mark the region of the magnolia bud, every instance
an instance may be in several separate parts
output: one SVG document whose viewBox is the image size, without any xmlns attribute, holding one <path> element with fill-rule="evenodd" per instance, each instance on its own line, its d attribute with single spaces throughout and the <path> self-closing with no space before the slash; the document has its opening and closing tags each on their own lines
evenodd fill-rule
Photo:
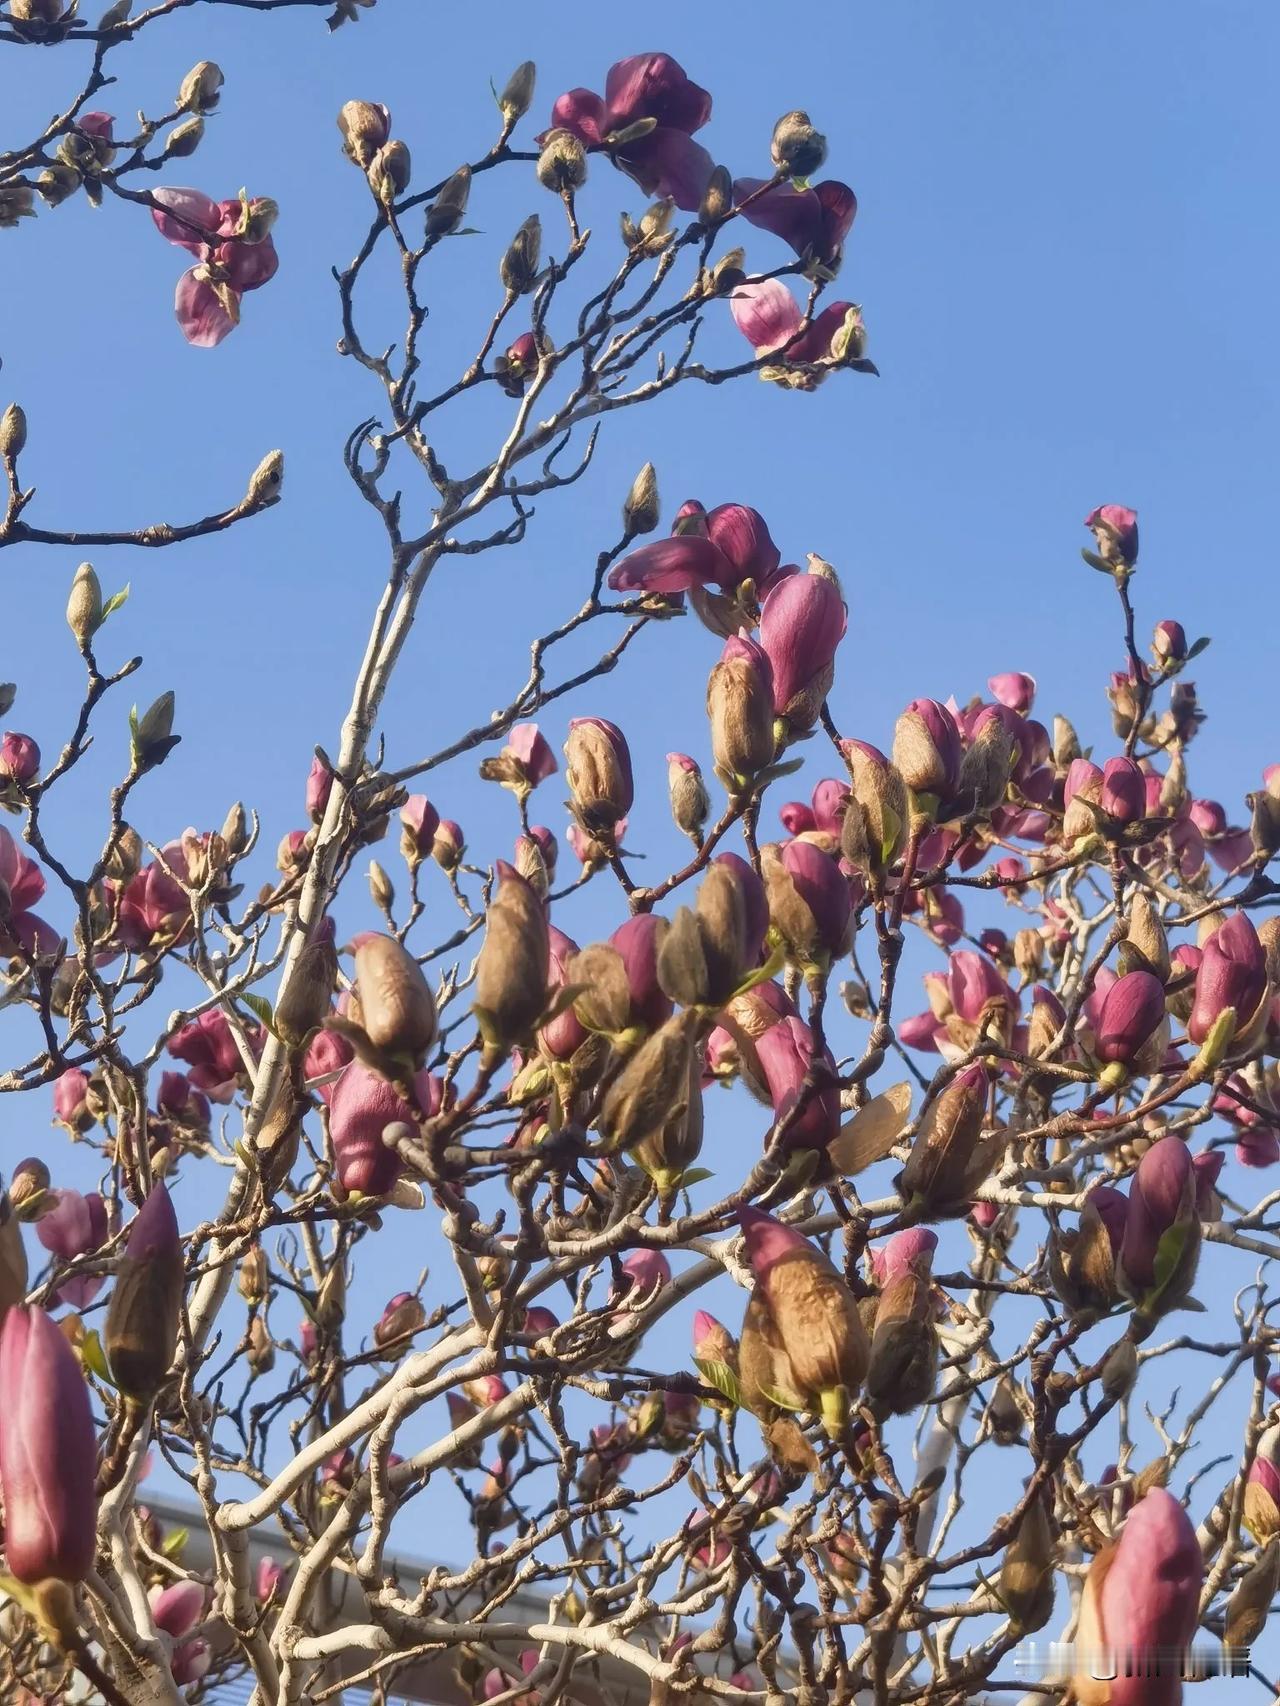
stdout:
<svg viewBox="0 0 1280 1706">
<path fill-rule="evenodd" d="M 690 756 L 678 753 L 667 753 L 668 785 L 672 817 L 678 829 L 692 840 L 696 846 L 701 846 L 704 827 L 710 811 L 710 799 L 698 765 Z"/>
<path fill-rule="evenodd" d="M 656 473 L 652 462 L 646 462 L 636 477 L 625 500 L 622 511 L 624 531 L 628 537 L 649 533 L 655 529 L 658 523 L 660 510 Z"/>
<path fill-rule="evenodd" d="M 597 1124 L 613 1151 L 630 1150 L 678 1125 L 686 1116 L 693 1096 L 700 1100 L 700 1089 L 689 1071 L 696 1017 L 684 1012 L 667 1021 L 632 1055 L 605 1095 Z"/>
<path fill-rule="evenodd" d="M 211 61 L 201 61 L 189 71 L 183 79 L 179 89 L 176 104 L 179 108 L 194 113 L 205 113 L 217 106 L 224 81 L 223 73 L 218 65 Z"/>
<path fill-rule="evenodd" d="M 1137 1348 L 1132 1339 L 1126 1336 L 1117 1342 L 1102 1364 L 1101 1384 L 1104 1395 L 1117 1401 L 1122 1400 L 1131 1392 L 1136 1381 L 1138 1371 Z"/>
<path fill-rule="evenodd" d="M 411 176 L 411 156 L 406 144 L 399 140 L 390 140 L 377 150 L 367 169 L 368 182 L 377 200 L 384 206 L 390 206 L 408 187 Z"/>
<path fill-rule="evenodd" d="M 399 1293 L 389 1301 L 373 1330 L 374 1342 L 381 1350 L 411 1336 L 425 1325 L 426 1315 L 420 1300 L 411 1293 Z"/>
<path fill-rule="evenodd" d="M 581 826 L 591 836 L 608 840 L 615 834 L 619 823 L 629 812 L 635 796 L 630 753 L 624 736 L 615 725 L 597 717 L 572 719 L 564 748 L 572 808 Z"/>
<path fill-rule="evenodd" d="M 269 1373 L 275 1364 L 275 1345 L 265 1318 L 256 1314 L 248 1325 L 246 1358 L 253 1374 L 259 1376 Z"/>
<path fill-rule="evenodd" d="M 19 1220 L 26 1222 L 37 1220 L 54 1205 L 49 1197 L 51 1178 L 47 1165 L 41 1159 L 32 1157 L 18 1163 L 10 1179 L 9 1199 Z"/>
<path fill-rule="evenodd" d="M 437 1013 L 435 999 L 416 960 L 396 939 L 386 935 L 366 933 L 356 939 L 355 963 L 359 1024 L 376 1049 L 390 1056 L 411 1060 L 419 1068 L 436 1035 Z"/>
<path fill-rule="evenodd" d="M 503 256 L 499 269 L 501 281 L 508 292 L 514 296 L 524 295 L 532 290 L 538 276 L 541 241 L 541 226 L 539 216 L 535 213 L 524 221 Z"/>
<path fill-rule="evenodd" d="M 356 164 L 367 171 L 379 149 L 388 141 L 390 128 L 390 113 L 384 105 L 358 100 L 345 102 L 336 121 L 343 138 L 343 152 Z"/>
<path fill-rule="evenodd" d="M 545 136 L 536 167 L 538 180 L 544 188 L 561 195 L 570 194 L 583 186 L 587 175 L 587 163 L 585 150 L 580 140 L 568 130 L 554 129 Z"/>
<path fill-rule="evenodd" d="M 722 221 L 733 206 L 733 192 L 732 175 L 724 165 L 718 165 L 714 169 L 709 179 L 698 208 L 698 219 L 705 225 L 714 225 Z"/>
<path fill-rule="evenodd" d="M 511 128 L 528 110 L 532 101 L 536 78 L 536 67 L 533 61 L 528 60 L 521 63 L 512 74 L 498 98 L 498 103 L 506 128 Z"/>
<path fill-rule="evenodd" d="M 12 403 L 6 409 L 0 420 L 0 457 L 7 461 L 13 461 L 23 452 L 27 439 L 27 422 L 24 410 L 17 403 Z"/>
<path fill-rule="evenodd" d="M 7 1311 L 22 1302 L 26 1295 L 28 1276 L 28 1267 L 24 1244 L 18 1222 L 17 1212 L 20 1202 L 12 1198 L 0 1184 L 0 1327 Z M 14 1190 L 20 1190 L 19 1175 L 15 1175 Z"/>
<path fill-rule="evenodd" d="M 169 134 L 165 142 L 163 158 L 168 159 L 184 158 L 194 154 L 204 136 L 204 119 L 197 115 L 189 118 L 174 128 Z"/>
<path fill-rule="evenodd" d="M 247 829 L 245 808 L 241 802 L 236 802 L 228 811 L 219 834 L 222 841 L 226 848 L 230 860 L 234 860 L 244 853 L 247 847 Z"/>
<path fill-rule="evenodd" d="M 91 564 L 83 562 L 76 572 L 66 610 L 66 621 L 81 647 L 86 646 L 102 622 L 102 598 L 100 584 Z"/>
<path fill-rule="evenodd" d="M 281 494 L 284 466 L 283 452 L 278 449 L 266 454 L 251 476 L 242 508 L 256 510 L 275 503 Z"/>
<path fill-rule="evenodd" d="M 1046 1503 L 1039 1492 L 1027 1507 L 1014 1538 L 1007 1547 L 999 1584 L 999 1598 L 1018 1628 L 1029 1631 L 1041 1629 L 1052 1614 L 1054 1602 L 1054 1571 L 1056 1551 Z"/>
<path fill-rule="evenodd" d="M 1271 1603 L 1280 1584 L 1280 1540 L 1272 1540 L 1241 1578 L 1226 1607 L 1225 1615 L 1224 1644 L 1229 1647 L 1247 1648 L 1256 1640 L 1265 1626 Z"/>
<path fill-rule="evenodd" d="M 75 168 L 61 161 L 54 161 L 40 173 L 36 181 L 36 186 L 43 200 L 51 207 L 56 207 L 73 195 L 83 182 L 81 173 Z"/>
<path fill-rule="evenodd" d="M 851 788 L 841 825 L 841 849 L 846 859 L 858 870 L 877 876 L 887 870 L 900 851 L 907 831 L 908 807 L 906 788 L 899 770 L 875 747 L 862 741 L 846 740 L 840 746 L 851 776 Z"/>
<path fill-rule="evenodd" d="M 137 1404 L 148 1404 L 163 1383 L 176 1352 L 185 1276 L 182 1246 L 172 1204 L 164 1184 L 156 1184 L 132 1222 L 108 1308 L 104 1332 L 105 1348 L 118 1389 Z"/>
<path fill-rule="evenodd" d="M 909 1158 L 897 1181 L 897 1188 L 908 1204 L 916 1197 L 933 1216 L 966 1214 L 972 1196 L 993 1168 L 1003 1142 L 999 1131 L 983 1133 L 986 1102 L 986 1073 L 979 1065 L 966 1069 L 931 1103 L 913 1143 Z"/>
<path fill-rule="evenodd" d="M 807 113 L 801 110 L 792 110 L 778 120 L 773 132 L 771 144 L 771 155 L 776 168 L 794 178 L 807 178 L 821 167 L 827 156 L 827 142 L 825 137 L 814 128 Z"/>
<path fill-rule="evenodd" d="M 776 746 L 772 671 L 767 657 L 756 642 L 738 634 L 727 639 L 719 661 L 713 668 L 708 679 L 707 706 L 713 755 L 718 775 L 732 788 L 749 781 L 774 760 Z"/>
<path fill-rule="evenodd" d="M 442 186 L 426 214 L 426 231 L 429 237 L 437 237 L 451 233 L 457 229 L 466 210 L 471 186 L 472 174 L 469 166 L 463 164 Z"/>
<path fill-rule="evenodd" d="M 267 1295 L 269 1282 L 269 1266 L 265 1252 L 260 1245 L 255 1244 L 243 1258 L 237 1276 L 237 1286 L 242 1296 L 251 1304 L 261 1303 Z"/>
<path fill-rule="evenodd" d="M 486 932 L 477 963 L 474 1008 L 487 1047 L 506 1053 L 527 1039 L 546 1006 L 550 948 L 546 910 L 535 891 L 509 864 L 497 862 L 498 887 L 486 914 Z"/>
<path fill-rule="evenodd" d="M 176 744 L 179 737 L 173 737 L 172 728 L 175 706 L 174 693 L 170 690 L 160 696 L 134 724 L 133 745 L 135 760 L 140 770 L 146 770 L 160 764 Z"/>
</svg>

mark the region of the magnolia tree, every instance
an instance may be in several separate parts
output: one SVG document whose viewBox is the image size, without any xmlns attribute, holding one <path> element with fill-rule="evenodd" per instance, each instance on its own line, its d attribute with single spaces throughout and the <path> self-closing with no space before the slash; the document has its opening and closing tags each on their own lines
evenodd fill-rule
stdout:
<svg viewBox="0 0 1280 1706">
<path fill-rule="evenodd" d="M 172 1701 L 244 1674 L 261 1706 L 333 1697 L 353 1677 L 384 1699 L 425 1655 L 463 1698 L 514 1701 L 654 1696 L 949 1703 L 1019 1687 L 1015 1647 L 1047 1625 L 1075 1646 L 1035 1695 L 1122 1706 L 1176 1701 L 1193 1636 L 1247 1664 L 1280 1572 L 1280 1448 L 1270 1371 L 1280 1211 L 1260 1172 L 1279 1158 L 1280 930 L 1268 865 L 1280 844 L 1280 766 L 1236 813 L 1196 791 L 1188 754 L 1203 715 L 1183 667 L 1200 649 L 1171 618 L 1140 639 L 1137 517 L 1110 503 L 1088 516 L 1090 587 L 1117 615 L 1110 739 L 1086 753 L 1066 716 L 1040 719 L 1030 674 L 993 675 L 987 699 L 943 703 L 906 678 L 877 748 L 846 720 L 839 670 L 847 607 L 831 564 L 786 562 L 763 516 L 743 501 L 662 509 L 654 467 L 642 468 L 587 577 L 553 577 L 567 615 L 533 640 L 528 676 L 487 723 L 434 730 L 429 754 L 380 710 L 435 589 L 474 555 L 519 546 L 586 472 L 609 416 L 682 393 L 691 412 L 725 407 L 718 386 L 761 379 L 799 393 L 871 372 L 859 308 L 833 296 L 856 205 L 806 114 L 786 113 L 737 177 L 708 151 L 713 98 L 664 53 L 582 68 L 604 88 L 537 93 L 531 62 L 511 74 L 488 152 L 418 174 L 385 106 L 349 100 L 331 168 L 368 179 L 368 223 L 335 281 L 341 352 L 368 376 L 367 415 L 345 433 L 345 469 L 386 536 L 386 568 L 341 729 L 326 730 L 268 882 L 253 799 L 197 829 L 151 822 L 147 779 L 182 760 L 172 692 L 132 715 L 129 762 L 96 810 L 96 857 L 78 864 L 50 838 L 45 805 L 72 785 L 94 733 L 133 696 L 95 569 L 79 566 L 66 610 L 85 685 L 53 747 L 22 732 L 20 685 L 2 687 L 0 918 L 7 1092 L 78 1145 L 79 1191 L 59 1140 L 10 1158 L 0 1218 L 0 1423 L 6 1700 Z M 6 0 L 0 41 L 90 57 L 84 83 L 39 137 L 0 156 L 0 217 L 21 267 L 61 202 L 83 194 L 186 251 L 172 336 L 213 350 L 275 270 L 274 201 L 183 187 L 223 73 L 199 63 L 164 116 L 132 126 L 92 107 L 110 56 L 175 7 L 115 5 L 94 29 L 56 0 Z M 635 813 L 627 732 L 596 714 L 597 682 L 644 644 L 659 656 L 676 617 L 705 631 L 707 722 L 665 731 L 679 861 L 637 865 L 662 828 Z M 0 424 L 4 544 L 163 547 L 244 524 L 281 498 L 282 455 L 268 456 L 236 505 L 189 523 L 74 535 L 34 521 L 20 400 Z M 509 241 L 470 250 L 488 327 L 476 348 L 429 313 L 435 259 L 502 172 L 530 209 Z M 444 813 L 475 763 L 512 797 L 509 839 L 477 849 Z M 145 1506 L 154 1465 L 186 1484 L 208 1569 Z M 402 292 L 404 325 L 393 347 L 370 340 L 361 311 L 374 279 Z M 496 436 L 473 466 L 454 422 L 467 392 L 488 396 Z M 615 198 L 623 238 L 584 230 L 576 198 L 589 174 Z M 423 1277 L 402 1228 L 431 1222 L 448 1260 Z M 715 321 L 743 334 L 731 366 L 701 359 Z M 559 836 L 534 804 L 568 792 Z M 454 1554 L 414 1581 L 399 1557 Z M 732 1135 L 703 1166 L 704 1119 Z M 287 1543 L 288 1568 L 261 1554 L 264 1532 Z M 381 928 L 360 930 L 366 875 Z"/>
</svg>

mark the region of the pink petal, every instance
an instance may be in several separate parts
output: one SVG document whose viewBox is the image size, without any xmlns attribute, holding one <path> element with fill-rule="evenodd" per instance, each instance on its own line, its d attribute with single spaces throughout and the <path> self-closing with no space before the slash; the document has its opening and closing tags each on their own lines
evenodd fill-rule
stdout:
<svg viewBox="0 0 1280 1706">
<path fill-rule="evenodd" d="M 558 97 L 552 109 L 550 129 L 566 129 L 585 143 L 599 143 L 604 135 L 605 103 L 601 96 L 587 89 L 575 88 Z"/>
<path fill-rule="evenodd" d="M 630 552 L 610 573 L 607 584 L 614 591 L 637 591 L 666 594 L 683 591 L 693 586 L 719 581 L 726 571 L 724 554 L 707 538 L 695 535 L 680 535 L 659 540 Z"/>
<path fill-rule="evenodd" d="M 790 290 L 778 278 L 740 285 L 732 294 L 730 305 L 735 322 L 758 353 L 768 353 L 784 345 L 796 334 L 803 320 L 802 312 Z"/>
<path fill-rule="evenodd" d="M 226 311 L 209 281 L 199 277 L 196 269 L 190 269 L 179 279 L 175 295 L 175 313 L 186 340 L 196 347 L 216 347 L 235 327 L 236 323 Z"/>
<path fill-rule="evenodd" d="M 268 236 L 256 245 L 231 240 L 221 245 L 216 252 L 216 259 L 225 268 L 230 284 L 240 293 L 259 288 L 270 280 L 278 270 L 279 260 L 272 238 Z"/>
<path fill-rule="evenodd" d="M 173 218 L 153 206 L 152 217 L 157 228 L 167 240 L 194 253 L 199 253 L 207 242 L 189 228 L 193 225 L 212 236 L 218 232 L 222 217 L 218 205 L 201 192 L 190 188 L 162 187 L 153 192 L 153 199 L 179 217 Z"/>
<path fill-rule="evenodd" d="M 617 163 L 651 196 L 670 198 L 683 211 L 697 211 L 715 165 L 709 152 L 680 129 L 660 126 L 648 135 L 626 146 L 617 156 Z"/>
</svg>

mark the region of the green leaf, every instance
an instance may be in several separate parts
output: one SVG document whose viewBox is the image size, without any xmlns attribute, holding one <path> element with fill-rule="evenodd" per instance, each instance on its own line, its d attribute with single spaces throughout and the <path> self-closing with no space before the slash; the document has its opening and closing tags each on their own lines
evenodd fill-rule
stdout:
<svg viewBox="0 0 1280 1706">
<path fill-rule="evenodd" d="M 245 991 L 242 997 L 243 1002 L 272 1035 L 276 1035 L 272 1005 L 265 997 Z"/>
<path fill-rule="evenodd" d="M 771 1388 L 760 1387 L 761 1394 L 768 1403 L 779 1409 L 793 1413 L 803 1413 L 809 1408 L 804 1400 L 793 1394 L 785 1394 Z"/>
<path fill-rule="evenodd" d="M 714 1177 L 713 1171 L 706 1168 L 697 1167 L 686 1170 L 679 1177 L 678 1184 L 681 1189 L 687 1189 L 691 1186 Z"/>
<path fill-rule="evenodd" d="M 1081 555 L 1086 564 L 1097 571 L 1114 577 L 1114 566 L 1096 554 L 1082 547 Z"/>
<path fill-rule="evenodd" d="M 86 1332 L 80 1347 L 80 1355 L 83 1366 L 96 1377 L 114 1388 L 114 1384 L 98 1330 L 91 1330 Z"/>
<path fill-rule="evenodd" d="M 741 1396 L 739 1382 L 732 1369 L 722 1362 L 695 1358 L 695 1365 L 707 1384 L 719 1392 L 733 1407 L 741 1407 Z"/>
<path fill-rule="evenodd" d="M 174 1557 L 180 1554 L 184 1548 L 189 1538 L 189 1530 L 185 1528 L 180 1528 L 172 1531 L 165 1536 L 161 1548 L 165 1556 Z"/>
<path fill-rule="evenodd" d="M 1201 654 L 1211 643 L 1211 637 L 1206 635 L 1196 639 L 1188 649 L 1185 661 L 1190 661 Z"/>
<path fill-rule="evenodd" d="M 128 600 L 130 593 L 130 584 L 127 583 L 124 588 L 111 596 L 103 606 L 99 626 L 116 610 L 122 607 Z"/>
</svg>

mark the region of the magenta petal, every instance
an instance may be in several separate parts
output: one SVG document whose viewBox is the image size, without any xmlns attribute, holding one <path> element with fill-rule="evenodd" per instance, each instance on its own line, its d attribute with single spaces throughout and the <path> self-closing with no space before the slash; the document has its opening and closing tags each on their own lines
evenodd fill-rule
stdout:
<svg viewBox="0 0 1280 1706">
<path fill-rule="evenodd" d="M 849 186 L 837 180 L 828 180 L 814 186 L 813 192 L 821 208 L 823 237 L 828 248 L 829 255 L 834 255 L 841 248 L 854 220 L 857 210 L 857 197 Z"/>
<path fill-rule="evenodd" d="M 196 269 L 190 269 L 179 279 L 175 294 L 175 313 L 184 336 L 190 344 L 200 347 L 216 347 L 235 327 L 236 323 L 226 311 L 209 281 L 199 277 Z"/>
<path fill-rule="evenodd" d="M 43 874 L 34 860 L 22 853 L 10 832 L 0 825 L 0 881 L 7 891 L 9 903 L 15 913 L 26 911 L 45 894 L 46 884 Z"/>
<path fill-rule="evenodd" d="M 606 105 L 601 96 L 585 88 L 576 88 L 559 96 L 552 109 L 550 129 L 566 129 L 585 143 L 598 144 L 603 140 Z"/>
<path fill-rule="evenodd" d="M 157 228 L 167 240 L 194 253 L 199 253 L 207 240 L 191 229 L 193 225 L 212 236 L 218 232 L 221 216 L 218 204 L 201 192 L 190 188 L 162 187 L 153 192 L 153 199 L 178 217 L 171 217 L 159 208 L 152 207 L 152 218 Z"/>
<path fill-rule="evenodd" d="M 740 285 L 730 297 L 730 306 L 735 322 L 758 353 L 768 353 L 788 343 L 799 330 L 803 320 L 803 314 L 791 291 L 778 278 Z"/>
<path fill-rule="evenodd" d="M 272 238 L 268 236 L 261 243 L 226 242 L 219 247 L 216 258 L 225 269 L 230 283 L 239 293 L 259 288 L 273 277 L 278 269 L 279 261 Z"/>
<path fill-rule="evenodd" d="M 705 125 L 712 113 L 711 93 L 690 80 L 677 61 L 662 52 L 630 56 L 615 63 L 607 73 L 605 93 L 611 128 L 619 129 L 639 118 L 651 117 L 688 135 Z"/>
<path fill-rule="evenodd" d="M 650 196 L 669 197 L 683 211 L 697 211 L 715 166 L 709 152 L 681 130 L 660 126 L 648 135 L 628 145 L 617 155 L 617 162 Z"/>
<path fill-rule="evenodd" d="M 612 590 L 621 592 L 636 591 L 665 594 L 683 591 L 693 586 L 722 581 L 727 567 L 723 554 L 708 538 L 695 535 L 678 535 L 655 541 L 628 554 L 610 573 L 607 583 Z"/>
</svg>

